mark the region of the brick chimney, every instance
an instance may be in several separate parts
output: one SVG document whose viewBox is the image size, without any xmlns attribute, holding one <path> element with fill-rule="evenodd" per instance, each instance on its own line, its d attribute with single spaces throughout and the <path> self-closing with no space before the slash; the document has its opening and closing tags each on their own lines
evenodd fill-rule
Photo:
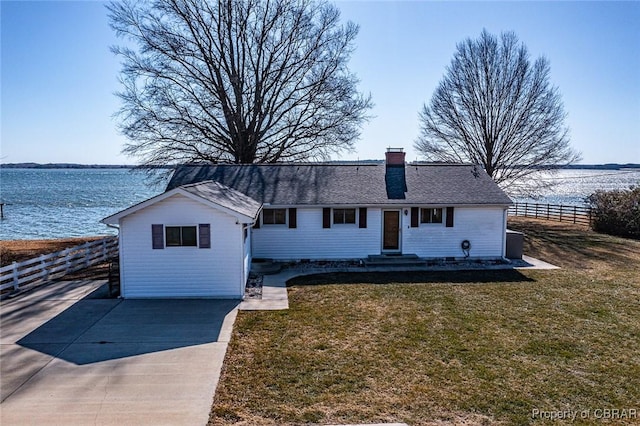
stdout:
<svg viewBox="0 0 640 426">
<path fill-rule="evenodd" d="M 404 168 L 405 162 L 405 157 L 406 153 L 403 150 L 403 148 L 394 148 L 388 147 L 385 156 L 385 162 L 386 166 L 403 166 Z"/>
<path fill-rule="evenodd" d="M 406 197 L 407 187 L 405 173 L 405 153 L 402 148 L 387 148 L 385 160 L 385 181 L 387 197 L 390 199 L 405 199 Z"/>
</svg>

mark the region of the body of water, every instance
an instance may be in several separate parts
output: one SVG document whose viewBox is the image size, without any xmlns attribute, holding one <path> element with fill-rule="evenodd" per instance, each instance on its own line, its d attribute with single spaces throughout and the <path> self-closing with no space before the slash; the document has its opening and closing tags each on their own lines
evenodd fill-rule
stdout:
<svg viewBox="0 0 640 426">
<path fill-rule="evenodd" d="M 100 223 L 101 219 L 160 193 L 164 191 L 164 185 L 152 186 L 147 185 L 148 178 L 144 174 L 126 169 L 0 169 L 0 200 L 4 205 L 4 219 L 0 221 L 0 236 L 1 240 L 22 239 L 42 239 L 117 234 L 117 230 Z"/>
<path fill-rule="evenodd" d="M 586 205 L 586 198 L 597 190 L 606 190 L 627 189 L 632 186 L 640 186 L 640 169 L 604 170 L 595 170 L 572 169 L 568 170 L 560 170 L 556 173 L 543 177 L 542 180 L 552 183 L 552 187 L 538 198 L 534 199 L 514 199 L 514 201 L 521 201 L 534 202 L 548 204 L 555 204 L 583 206 Z"/>
<path fill-rule="evenodd" d="M 125 169 L 0 169 L 0 201 L 5 204 L 4 209 L 5 219 L 0 221 L 0 236 L 1 240 L 20 239 L 42 239 L 117 234 L 116 230 L 99 223 L 101 219 L 160 193 L 164 190 L 164 184 L 150 186 L 145 175 Z M 609 190 L 627 188 L 632 185 L 640 186 L 640 170 L 605 171 L 601 170 L 563 170 L 548 178 L 558 183 L 555 188 L 535 202 L 574 205 L 584 205 L 584 198 L 598 189 Z"/>
</svg>

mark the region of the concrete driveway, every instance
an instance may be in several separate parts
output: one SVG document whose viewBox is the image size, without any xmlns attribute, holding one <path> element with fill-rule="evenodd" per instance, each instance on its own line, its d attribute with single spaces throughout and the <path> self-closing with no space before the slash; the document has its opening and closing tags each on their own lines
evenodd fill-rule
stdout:
<svg viewBox="0 0 640 426">
<path fill-rule="evenodd" d="M 1 383 L 0 423 L 4 425 L 39 424 L 57 424 L 72 425 L 97 424 L 202 425 L 206 424 L 239 302 L 219 300 L 123 300 L 106 298 L 104 281 L 75 281 L 54 283 L 1 304 L 0 367 Z"/>
</svg>

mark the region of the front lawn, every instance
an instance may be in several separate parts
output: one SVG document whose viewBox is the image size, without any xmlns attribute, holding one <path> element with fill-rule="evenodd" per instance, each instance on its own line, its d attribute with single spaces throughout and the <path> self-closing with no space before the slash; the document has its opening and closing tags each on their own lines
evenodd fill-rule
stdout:
<svg viewBox="0 0 640 426">
<path fill-rule="evenodd" d="M 210 424 L 266 424 L 406 422 L 411 425 L 446 424 L 542 424 L 536 411 L 578 411 L 576 424 L 603 424 L 604 409 L 637 410 L 637 418 L 614 420 L 612 424 L 637 423 L 640 419 L 640 242 L 601 235 L 563 224 L 518 219 L 510 222 L 510 228 L 527 231 L 527 253 L 564 267 L 554 271 L 494 271 L 370 274 L 337 274 L 296 278 L 289 289 L 290 310 L 271 312 L 239 312 L 212 410 Z M 590 410 L 586 421 L 578 419 L 585 410 Z"/>
</svg>

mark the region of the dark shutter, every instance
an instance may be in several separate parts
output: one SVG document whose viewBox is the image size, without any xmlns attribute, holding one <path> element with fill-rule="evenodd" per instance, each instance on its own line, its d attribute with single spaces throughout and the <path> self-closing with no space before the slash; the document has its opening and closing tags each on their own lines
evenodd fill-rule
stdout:
<svg viewBox="0 0 640 426">
<path fill-rule="evenodd" d="M 360 209 L 359 207 L 359 228 L 367 228 L 367 208 L 365 208 L 361 207 Z"/>
<path fill-rule="evenodd" d="M 331 226 L 331 208 L 323 208 L 323 228 L 330 228 Z"/>
<path fill-rule="evenodd" d="M 419 225 L 419 208 L 417 207 L 412 207 L 411 210 L 411 227 L 418 227 Z"/>
<path fill-rule="evenodd" d="M 454 225 L 454 207 L 447 207 L 446 210 L 446 227 L 453 227 Z"/>
<path fill-rule="evenodd" d="M 199 224 L 198 228 L 199 230 L 199 248 L 203 249 L 207 248 L 211 248 L 210 224 Z"/>
<path fill-rule="evenodd" d="M 295 208 L 289 208 L 288 211 L 289 224 L 288 225 L 289 228 L 297 228 L 297 209 Z"/>
<path fill-rule="evenodd" d="M 164 249 L 164 226 L 161 224 L 152 224 L 152 249 Z"/>
</svg>

